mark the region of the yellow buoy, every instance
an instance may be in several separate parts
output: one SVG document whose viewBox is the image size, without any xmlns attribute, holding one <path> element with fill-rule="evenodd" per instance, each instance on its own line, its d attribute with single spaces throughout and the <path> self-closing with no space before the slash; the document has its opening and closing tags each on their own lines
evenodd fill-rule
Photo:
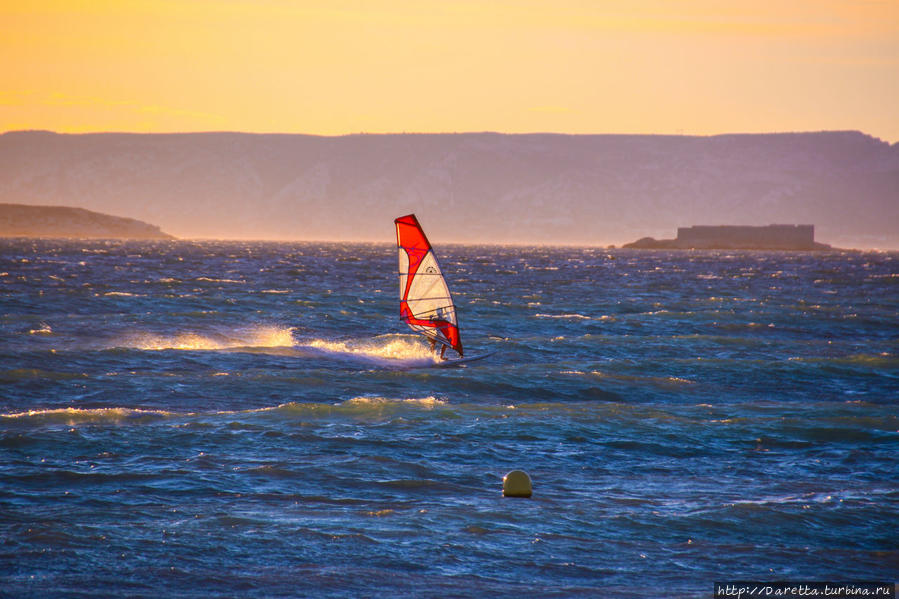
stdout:
<svg viewBox="0 0 899 599">
<path fill-rule="evenodd" d="M 520 497 L 529 498 L 532 494 L 532 484 L 529 475 L 523 471 L 518 470 L 507 473 L 503 480 L 503 495 L 506 497 Z"/>
</svg>

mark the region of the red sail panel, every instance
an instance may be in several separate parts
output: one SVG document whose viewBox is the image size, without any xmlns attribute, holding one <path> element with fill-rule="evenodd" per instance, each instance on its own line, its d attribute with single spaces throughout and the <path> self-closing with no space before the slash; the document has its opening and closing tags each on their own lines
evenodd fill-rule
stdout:
<svg viewBox="0 0 899 599">
<path fill-rule="evenodd" d="M 400 317 L 411 328 L 435 342 L 443 344 L 456 350 L 461 356 L 463 352 L 454 305 L 448 288 L 441 272 L 432 248 L 416 217 L 411 214 L 396 219 L 400 288 Z"/>
</svg>

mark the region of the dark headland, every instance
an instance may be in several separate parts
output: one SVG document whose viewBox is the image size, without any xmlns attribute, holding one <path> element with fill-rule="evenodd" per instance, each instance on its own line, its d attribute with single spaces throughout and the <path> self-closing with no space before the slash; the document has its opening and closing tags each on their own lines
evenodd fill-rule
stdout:
<svg viewBox="0 0 899 599">
<path fill-rule="evenodd" d="M 159 227 L 134 219 L 109 215 L 74 207 L 58 206 L 39 206 L 4 203 L 0 203 L 0 237 L 36 237 L 130 239 L 174 239 L 174 237 L 163 232 Z"/>
<path fill-rule="evenodd" d="M 679 227 L 677 233 L 677 238 L 657 240 L 651 237 L 646 237 L 622 246 L 623 248 L 646 249 L 740 249 L 763 250 L 795 250 L 804 251 L 833 249 L 830 245 L 814 241 L 814 225 L 789 225 L 777 224 L 765 226 L 735 226 L 731 225 Z"/>
</svg>

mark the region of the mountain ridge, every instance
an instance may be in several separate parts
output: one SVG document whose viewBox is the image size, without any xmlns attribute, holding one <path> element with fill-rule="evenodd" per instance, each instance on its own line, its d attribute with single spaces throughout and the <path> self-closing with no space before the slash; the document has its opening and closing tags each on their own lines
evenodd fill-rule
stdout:
<svg viewBox="0 0 899 599">
<path fill-rule="evenodd" d="M 604 135 L 468 133 L 356 134 L 335 137 L 294 134 L 212 132 L 143 134 L 130 133 L 61 134 L 33 131 L 0 134 L 0 202 L 64 204 L 156 222 L 179 237 L 392 240 L 392 218 L 415 211 L 432 237 L 448 242 L 620 244 L 644 236 L 662 236 L 674 227 L 701 224 L 763 225 L 775 222 L 814 223 L 820 240 L 840 247 L 899 247 L 899 147 L 856 131 L 698 136 L 612 134 Z"/>
</svg>

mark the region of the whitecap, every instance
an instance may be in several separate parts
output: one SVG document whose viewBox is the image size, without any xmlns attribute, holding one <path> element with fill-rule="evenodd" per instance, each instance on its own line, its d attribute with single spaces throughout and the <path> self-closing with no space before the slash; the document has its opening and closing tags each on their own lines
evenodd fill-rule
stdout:
<svg viewBox="0 0 899 599">
<path fill-rule="evenodd" d="M 38 328 L 33 329 L 29 330 L 29 334 L 34 335 L 48 335 L 53 334 L 52 327 L 51 329 L 50 325 L 44 322 L 41 322 Z"/>
<path fill-rule="evenodd" d="M 29 410 L 24 412 L 0 414 L 0 418 L 9 421 L 15 421 L 23 424 L 50 425 L 56 424 L 70 426 L 94 423 L 111 423 L 149 419 L 157 419 L 172 415 L 171 413 L 163 410 L 148 410 L 129 408 L 103 408 L 83 409 L 71 408 L 64 408 L 37 410 Z"/>
<path fill-rule="evenodd" d="M 446 405 L 447 401 L 431 396 L 420 398 L 390 398 L 378 396 L 361 396 L 348 399 L 337 405 L 362 407 L 375 406 L 412 405 L 427 408 L 433 408 L 439 406 Z"/>
<path fill-rule="evenodd" d="M 222 283 L 241 284 L 245 284 L 247 281 L 222 278 L 212 278 L 203 276 L 205 277 L 197 277 L 194 281 L 207 282 Z"/>
</svg>

